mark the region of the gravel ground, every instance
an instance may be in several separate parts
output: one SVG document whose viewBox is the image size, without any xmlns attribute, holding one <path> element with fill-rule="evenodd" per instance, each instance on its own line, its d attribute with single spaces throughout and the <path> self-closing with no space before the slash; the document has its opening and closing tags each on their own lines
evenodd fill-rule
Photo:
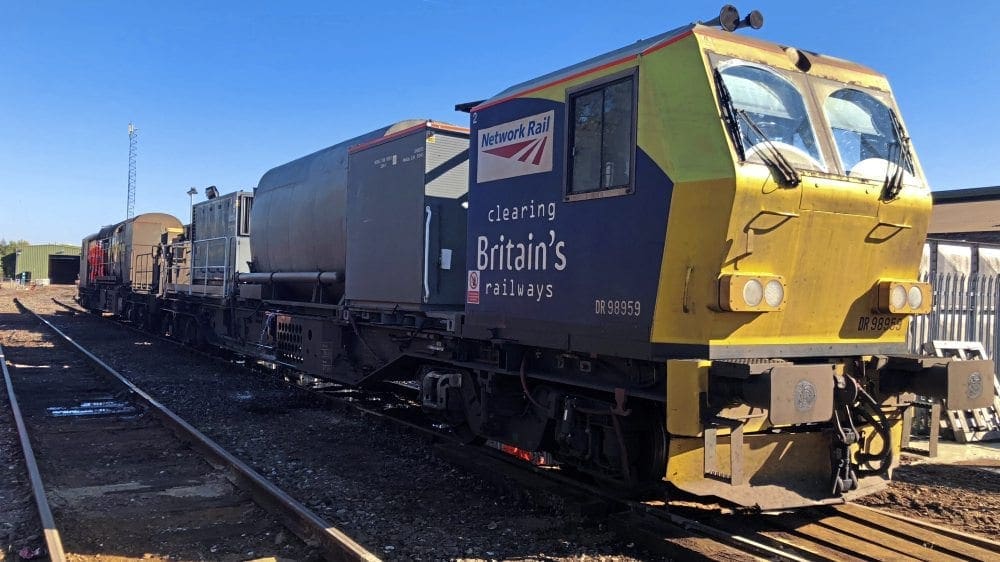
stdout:
<svg viewBox="0 0 1000 562">
<path fill-rule="evenodd" d="M 496 559 L 530 560 L 647 560 L 655 557 L 621 541 L 603 526 L 546 502 L 536 502 L 510 489 L 456 469 L 434 455 L 428 443 L 393 426 L 350 411 L 333 411 L 305 393 L 292 391 L 275 382 L 120 329 L 103 328 L 114 336 L 95 334 L 94 319 L 59 316 L 59 323 L 126 375 L 317 512 L 387 560 Z M 887 490 L 863 499 L 860 503 L 991 537 L 1000 532 L 1000 474 L 977 468 L 944 465 L 918 464 L 901 467 Z M 50 298 L 70 299 L 76 288 L 49 288 L 17 295 L 38 311 L 60 311 Z M 9 293 L 0 292 L 0 313 L 11 310 Z"/>
<path fill-rule="evenodd" d="M 436 456 L 427 442 L 390 424 L 354 412 L 333 410 L 310 395 L 235 366 L 212 361 L 190 352 L 84 316 L 59 315 L 55 322 L 68 333 L 166 405 L 377 555 L 389 560 L 518 559 L 529 560 L 645 560 L 653 557 L 614 535 L 610 530 L 550 501 L 537 501 L 508 487 L 459 470 Z M 53 296 L 67 303 L 74 290 L 52 287 L 16 295 L 35 311 L 51 313 L 62 310 L 50 300 Z M 0 314 L 12 308 L 9 295 L 0 293 Z"/>
<path fill-rule="evenodd" d="M 48 496 L 68 561 L 105 561 L 125 559 L 165 560 L 210 560 L 234 562 L 262 556 L 280 556 L 298 560 L 321 560 L 314 550 L 291 535 L 283 525 L 253 501 L 248 493 L 234 486 L 221 470 L 215 468 L 163 425 L 157 417 L 143 414 L 142 406 L 120 395 L 121 386 L 96 372 L 78 353 L 55 342 L 54 338 L 27 315 L 5 315 L 0 321 L 4 331 L 5 352 L 12 366 L 11 374 Z M 81 411 L 80 405 L 105 400 L 109 408 L 126 410 L 117 415 L 52 415 L 52 407 Z M 114 397 L 123 399 L 118 405 L 110 402 Z"/>
</svg>

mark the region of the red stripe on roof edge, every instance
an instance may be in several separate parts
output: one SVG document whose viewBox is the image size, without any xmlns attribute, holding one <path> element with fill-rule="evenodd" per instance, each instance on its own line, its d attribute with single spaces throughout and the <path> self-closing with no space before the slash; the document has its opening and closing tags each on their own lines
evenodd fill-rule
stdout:
<svg viewBox="0 0 1000 562">
<path fill-rule="evenodd" d="M 424 128 L 440 130 L 446 132 L 454 132 L 469 135 L 470 129 L 440 122 L 432 121 L 425 121 L 425 122 L 415 125 L 388 135 L 349 147 L 347 152 L 350 154 L 411 134 L 416 131 Z"/>
<path fill-rule="evenodd" d="M 677 36 L 652 47 L 638 54 L 624 57 L 609 62 L 597 67 L 585 70 L 575 74 L 516 93 L 500 99 L 485 102 L 470 109 L 470 111 L 477 111 L 547 88 L 591 74 L 622 63 L 631 59 L 651 53 L 666 47 L 693 34 L 691 29 Z"/>
<path fill-rule="evenodd" d="M 653 52 L 660 50 L 689 36 L 693 35 L 693 30 L 689 30 L 675 37 L 670 39 L 663 42 L 658 45 L 653 46 L 647 49 L 640 54 L 647 55 Z"/>
</svg>

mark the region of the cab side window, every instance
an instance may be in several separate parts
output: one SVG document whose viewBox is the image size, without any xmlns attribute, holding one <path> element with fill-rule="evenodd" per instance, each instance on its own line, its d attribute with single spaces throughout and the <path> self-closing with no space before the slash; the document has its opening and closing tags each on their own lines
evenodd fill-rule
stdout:
<svg viewBox="0 0 1000 562">
<path fill-rule="evenodd" d="M 576 194 L 623 188 L 627 188 L 631 185 L 634 130 L 635 76 L 625 78 L 570 94 L 569 99 L 570 122 L 569 133 L 569 168 L 567 194 Z"/>
</svg>

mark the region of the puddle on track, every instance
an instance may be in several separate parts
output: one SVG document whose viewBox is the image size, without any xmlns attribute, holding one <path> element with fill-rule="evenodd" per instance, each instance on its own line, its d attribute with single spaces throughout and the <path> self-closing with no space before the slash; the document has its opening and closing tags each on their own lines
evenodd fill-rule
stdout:
<svg viewBox="0 0 1000 562">
<path fill-rule="evenodd" d="M 79 406 L 65 407 L 58 406 L 46 408 L 48 415 L 54 417 L 95 417 L 129 415 L 133 415 L 138 413 L 138 409 L 129 403 L 116 400 L 107 400 L 103 401 L 92 401 L 82 402 Z"/>
</svg>

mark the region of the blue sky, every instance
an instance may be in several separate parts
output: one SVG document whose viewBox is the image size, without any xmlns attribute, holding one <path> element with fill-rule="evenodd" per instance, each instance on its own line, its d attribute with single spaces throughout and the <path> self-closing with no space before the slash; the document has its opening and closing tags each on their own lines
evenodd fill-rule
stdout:
<svg viewBox="0 0 1000 562">
<path fill-rule="evenodd" d="M 644 0 L 622 3 L 607 1 L 500 2 L 435 0 L 387 2 L 20 2 L 0 0 L 0 237 L 41 242 L 76 242 L 99 227 L 125 218 L 129 121 L 140 128 L 136 212 L 163 211 L 185 218 L 188 212 L 187 188 L 217 185 L 222 192 L 253 187 L 268 168 L 391 122 L 418 116 L 467 125 L 467 116 L 452 110 L 455 103 L 485 98 L 514 84 L 694 20 L 711 18 L 724 2 Z M 887 73 L 928 178 L 935 190 L 1000 184 L 1000 136 L 995 129 L 995 95 L 1000 89 L 1000 74 L 995 69 L 1000 40 L 992 28 L 996 12 L 993 2 L 887 1 L 759 1 L 735 3 L 744 12 L 757 7 L 765 13 L 764 29 L 749 33 L 773 41 L 856 61 Z"/>
</svg>

